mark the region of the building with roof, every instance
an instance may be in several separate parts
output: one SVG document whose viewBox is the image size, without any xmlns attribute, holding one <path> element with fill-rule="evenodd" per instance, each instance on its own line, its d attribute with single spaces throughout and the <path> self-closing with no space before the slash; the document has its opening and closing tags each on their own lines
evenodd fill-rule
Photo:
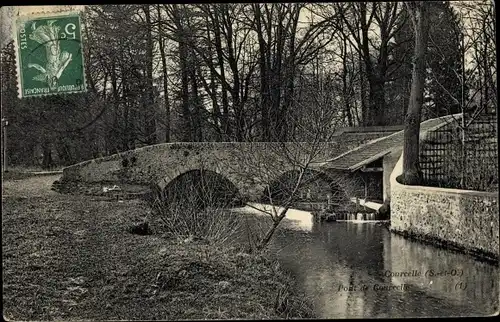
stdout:
<svg viewBox="0 0 500 322">
<path fill-rule="evenodd" d="M 346 175 L 351 178 L 354 188 L 349 189 L 349 196 L 353 200 L 357 198 L 363 200 L 367 207 L 377 209 L 386 201 L 390 201 L 390 176 L 403 151 L 404 134 L 404 130 L 402 126 L 385 126 L 387 127 L 367 128 L 361 128 L 343 131 L 347 132 L 351 131 L 350 135 L 365 135 L 375 131 L 381 131 L 388 134 L 374 139 L 322 163 L 316 165 L 316 167 L 328 172 L 340 175 Z M 454 115 L 451 115 L 427 120 L 421 123 L 420 134 L 421 138 L 425 137 L 427 133 L 435 130 L 447 124 L 453 119 Z"/>
</svg>

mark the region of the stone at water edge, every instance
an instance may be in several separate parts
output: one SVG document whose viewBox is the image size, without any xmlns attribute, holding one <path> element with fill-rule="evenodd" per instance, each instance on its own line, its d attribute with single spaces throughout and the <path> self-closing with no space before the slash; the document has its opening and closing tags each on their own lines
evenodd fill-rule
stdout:
<svg viewBox="0 0 500 322">
<path fill-rule="evenodd" d="M 387 202 L 385 202 L 377 211 L 377 216 L 379 220 L 385 220 L 390 219 L 390 204 Z"/>
</svg>

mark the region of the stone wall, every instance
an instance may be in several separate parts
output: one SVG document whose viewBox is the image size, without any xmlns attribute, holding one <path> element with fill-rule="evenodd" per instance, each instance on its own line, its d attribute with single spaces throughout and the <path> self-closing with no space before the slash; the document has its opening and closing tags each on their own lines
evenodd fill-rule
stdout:
<svg viewBox="0 0 500 322">
<path fill-rule="evenodd" d="M 498 193 L 430 187 L 402 185 L 395 180 L 402 172 L 402 164 L 403 156 L 402 154 L 391 175 L 391 231 L 436 244 L 443 244 L 449 247 L 454 248 L 485 258 L 499 259 L 499 220 Z"/>
</svg>

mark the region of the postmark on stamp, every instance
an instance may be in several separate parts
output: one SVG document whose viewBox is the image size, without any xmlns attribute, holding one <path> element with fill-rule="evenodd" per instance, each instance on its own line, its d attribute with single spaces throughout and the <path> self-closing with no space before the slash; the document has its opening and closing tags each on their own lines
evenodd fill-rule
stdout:
<svg viewBox="0 0 500 322">
<path fill-rule="evenodd" d="M 83 52 L 81 37 L 81 24 L 79 12 L 21 16 L 16 20 L 15 39 L 17 53 L 19 94 L 21 98 L 85 92 L 86 88 Z"/>
</svg>

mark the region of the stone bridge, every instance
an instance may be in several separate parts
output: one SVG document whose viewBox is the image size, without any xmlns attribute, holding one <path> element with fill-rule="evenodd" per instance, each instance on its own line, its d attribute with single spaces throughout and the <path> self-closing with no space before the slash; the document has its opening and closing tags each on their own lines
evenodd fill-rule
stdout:
<svg viewBox="0 0 500 322">
<path fill-rule="evenodd" d="M 331 159 L 370 140 L 392 133 L 385 131 L 374 131 L 362 133 L 339 133 L 337 142 L 320 143 L 314 146 L 309 143 L 301 143 L 259 142 L 255 143 L 237 142 L 229 142 L 169 143 L 147 146 L 100 158 L 86 161 L 64 168 L 62 181 L 78 181 L 93 182 L 108 181 L 149 185 L 156 182 L 163 190 L 170 182 L 182 175 L 195 170 L 211 171 L 229 180 L 238 190 L 241 196 L 246 200 L 257 200 L 263 193 L 268 185 L 277 180 L 282 176 L 296 169 L 293 165 L 296 161 L 302 160 L 313 153 L 318 153 L 311 167 L 316 171 L 331 175 L 335 175 L 322 165 L 326 160 Z"/>
<path fill-rule="evenodd" d="M 281 151 L 297 150 L 292 144 L 270 143 L 223 143 L 201 142 L 199 143 L 171 143 L 148 146 L 101 158 L 87 161 L 63 169 L 63 181 L 79 181 L 94 182 L 105 181 L 122 182 L 148 185 L 154 183 L 159 185 L 163 189 L 171 182 L 182 175 L 195 170 L 211 171 L 229 180 L 238 190 L 241 196 L 249 200 L 255 200 L 261 196 L 266 186 L 272 182 L 278 180 L 280 176 L 294 169 L 292 160 L 297 160 L 306 155 L 295 154 L 286 156 Z M 320 148 L 323 153 L 328 151 L 327 155 L 334 156 L 340 153 L 347 147 L 334 143 L 323 143 Z"/>
<path fill-rule="evenodd" d="M 390 175 L 401 154 L 403 142 L 403 127 L 393 126 L 385 127 L 344 128 L 334 135 L 332 141 L 318 144 L 291 142 L 191 142 L 169 143 L 147 146 L 100 158 L 86 161 L 64 168 L 62 181 L 74 181 L 97 182 L 107 181 L 150 185 L 156 184 L 163 189 L 185 174 L 198 170 L 209 171 L 231 182 L 244 200 L 259 200 L 266 189 L 295 170 L 297 162 L 302 162 L 312 154 L 316 155 L 310 167 L 314 173 L 319 173 L 322 178 L 332 182 L 349 182 L 350 187 L 339 185 L 348 197 L 356 197 L 378 201 L 390 199 Z M 421 139 L 428 132 L 447 124 L 452 115 L 421 122 Z"/>
</svg>

